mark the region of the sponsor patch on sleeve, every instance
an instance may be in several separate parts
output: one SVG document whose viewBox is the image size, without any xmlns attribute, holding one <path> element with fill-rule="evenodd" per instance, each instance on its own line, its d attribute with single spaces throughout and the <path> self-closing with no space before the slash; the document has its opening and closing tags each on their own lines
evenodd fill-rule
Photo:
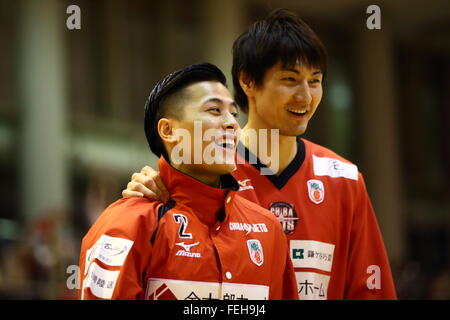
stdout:
<svg viewBox="0 0 450 320">
<path fill-rule="evenodd" d="M 335 245 L 322 242 L 318 241 L 306 240 L 290 240 L 290 253 L 294 268 L 313 268 L 325 271 L 331 271 L 333 259 L 333 256 Z"/>
<path fill-rule="evenodd" d="M 319 157 L 312 154 L 313 160 L 314 174 L 317 176 L 329 176 L 334 178 L 341 177 L 354 180 L 358 180 L 358 169 L 356 165 L 348 163 L 346 163 L 336 159 L 324 157 Z"/>
<path fill-rule="evenodd" d="M 120 271 L 110 271 L 102 268 L 96 263 L 94 262 L 90 265 L 88 274 L 84 281 L 83 286 L 83 293 L 86 288 L 90 288 L 92 294 L 99 298 L 106 299 L 111 299 L 115 288 Z"/>
<path fill-rule="evenodd" d="M 109 235 L 102 235 L 93 246 L 86 253 L 86 260 L 84 273 L 86 274 L 88 268 L 90 263 L 96 259 L 110 266 L 122 266 L 134 242 L 130 240 L 122 238 L 107 236 Z"/>
</svg>

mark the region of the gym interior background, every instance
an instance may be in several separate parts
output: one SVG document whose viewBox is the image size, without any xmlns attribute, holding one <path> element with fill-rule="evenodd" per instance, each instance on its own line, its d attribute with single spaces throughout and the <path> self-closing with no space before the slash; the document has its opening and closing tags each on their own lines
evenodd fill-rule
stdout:
<svg viewBox="0 0 450 320">
<path fill-rule="evenodd" d="M 379 222 L 393 270 L 399 299 L 450 299 L 450 179 L 450 2 L 443 0 L 378 1 L 300 0 L 261 1 L 257 0 L 126 1 L 90 0 L 0 0 L 0 299 L 73 299 L 77 295 L 70 278 L 78 259 L 81 238 L 105 207 L 120 197 L 132 173 L 147 165 L 156 166 L 156 160 L 148 148 L 143 131 L 143 105 L 152 87 L 162 76 L 188 64 L 204 61 L 215 63 L 225 71 L 231 88 L 231 49 L 233 40 L 254 21 L 264 17 L 275 8 L 284 7 L 297 12 L 321 37 L 329 53 L 329 72 L 324 87 L 324 98 L 304 137 L 332 149 L 357 164 L 365 176 L 367 185 Z M 367 6 L 377 4 L 381 11 L 381 29 L 367 29 Z M 66 11 L 70 5 L 78 5 L 81 13 L 81 29 L 69 29 L 66 22 L 70 15 Z M 245 123 L 245 115 L 241 114 L 241 123 Z"/>
</svg>

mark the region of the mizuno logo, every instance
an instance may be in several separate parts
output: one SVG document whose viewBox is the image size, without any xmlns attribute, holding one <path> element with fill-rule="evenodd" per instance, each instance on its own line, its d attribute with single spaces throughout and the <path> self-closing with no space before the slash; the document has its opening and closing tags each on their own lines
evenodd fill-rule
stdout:
<svg viewBox="0 0 450 320">
<path fill-rule="evenodd" d="M 238 182 L 240 186 L 245 187 L 247 183 L 251 181 L 250 179 L 247 179 L 243 180 L 239 180 Z"/>
<path fill-rule="evenodd" d="M 183 247 L 185 251 L 190 252 L 190 248 L 199 244 L 201 242 L 199 242 L 192 244 L 186 244 L 183 242 L 178 242 L 180 243 L 176 243 L 176 245 Z"/>
<path fill-rule="evenodd" d="M 246 185 L 251 182 L 251 179 L 246 179 L 244 180 L 239 180 L 238 183 L 240 187 L 239 190 L 240 191 L 251 189 L 254 189 L 252 185 Z"/>
</svg>

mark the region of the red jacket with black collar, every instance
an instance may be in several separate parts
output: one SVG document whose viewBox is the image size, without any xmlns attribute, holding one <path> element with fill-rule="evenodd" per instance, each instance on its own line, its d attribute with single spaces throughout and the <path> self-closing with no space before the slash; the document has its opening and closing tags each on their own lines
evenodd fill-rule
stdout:
<svg viewBox="0 0 450 320">
<path fill-rule="evenodd" d="M 284 171 L 276 175 L 262 175 L 263 164 L 243 146 L 238 146 L 238 169 L 233 172 L 241 187 L 238 194 L 269 210 L 278 218 L 287 237 L 291 256 L 297 279 L 300 300 L 315 299 L 341 300 L 396 299 L 396 291 L 388 258 L 376 216 L 368 194 L 363 176 L 356 165 L 328 149 L 299 137 L 296 156 Z"/>
</svg>

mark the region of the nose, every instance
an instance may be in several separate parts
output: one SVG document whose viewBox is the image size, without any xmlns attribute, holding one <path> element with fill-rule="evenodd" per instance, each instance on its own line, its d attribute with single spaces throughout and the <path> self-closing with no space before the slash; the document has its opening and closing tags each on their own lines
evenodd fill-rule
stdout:
<svg viewBox="0 0 450 320">
<path fill-rule="evenodd" d="M 225 112 L 223 117 L 224 117 L 223 121 L 222 126 L 224 130 L 231 130 L 236 131 L 239 129 L 239 125 L 235 117 L 231 112 L 227 111 L 228 112 Z"/>
<path fill-rule="evenodd" d="M 306 80 L 305 80 L 301 82 L 295 94 L 295 97 L 297 101 L 302 103 L 303 104 L 310 104 L 312 100 L 312 97 L 308 81 Z"/>
</svg>

